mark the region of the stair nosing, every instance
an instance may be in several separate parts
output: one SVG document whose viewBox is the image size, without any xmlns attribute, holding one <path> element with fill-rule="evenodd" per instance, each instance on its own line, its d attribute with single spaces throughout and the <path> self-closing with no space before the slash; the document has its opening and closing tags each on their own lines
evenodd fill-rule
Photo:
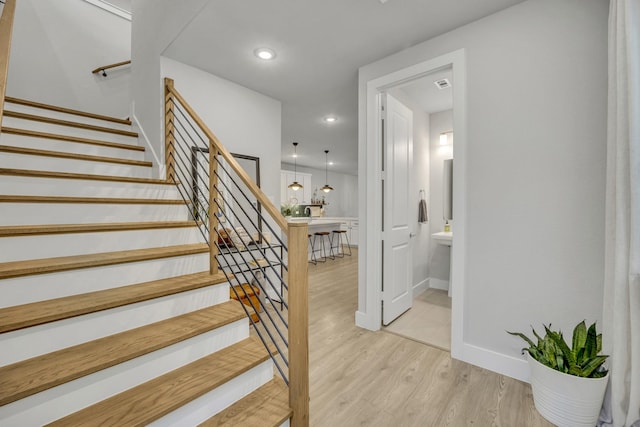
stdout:
<svg viewBox="0 0 640 427">
<path fill-rule="evenodd" d="M 205 243 L 171 246 L 162 248 L 150 248 L 122 251 L 48 258 L 24 261 L 15 261 L 0 263 L 0 279 L 40 274 L 45 274 L 78 269 L 88 268 L 165 258 L 204 253 L 209 251 L 209 246 Z"/>
<path fill-rule="evenodd" d="M 221 385 L 259 365 L 269 359 L 269 354 L 256 337 L 250 337 L 241 341 L 149 381 L 120 393 L 46 425 L 49 426 L 115 425 L 142 426 L 162 417 L 191 401 L 213 390 Z M 131 411 L 134 406 L 137 411 Z M 160 406 L 159 401 L 165 404 Z"/>
<path fill-rule="evenodd" d="M 93 125 L 66 120 L 50 118 L 50 117 L 13 111 L 9 110 L 3 110 L 3 117 L 10 117 L 25 120 L 38 121 L 44 123 L 70 127 L 100 132 L 115 134 L 129 137 L 138 138 L 138 133 L 136 132 L 110 128 L 102 126 Z"/>
<path fill-rule="evenodd" d="M 107 121 L 125 125 L 132 125 L 131 120 L 127 119 L 122 119 L 115 117 L 92 113 L 72 109 L 64 107 L 56 106 L 13 97 L 5 96 L 5 102 L 17 104 L 59 112 L 67 114 Z"/>
<path fill-rule="evenodd" d="M 185 201 L 180 199 L 159 199 L 137 198 L 111 198 L 89 197 L 57 196 L 46 196 L 0 195 L 0 203 L 51 203 L 56 204 L 60 203 L 67 204 L 155 204 L 178 205 L 185 204 Z"/>
<path fill-rule="evenodd" d="M 167 278 L 124 286 L 30 303 L 8 307 L 0 309 L 0 333 L 4 333 L 92 313 L 188 291 L 227 282 L 227 279 L 223 273 L 211 274 L 208 271 Z"/>
<path fill-rule="evenodd" d="M 67 172 L 44 171 L 23 169 L 0 168 L 0 175 L 13 175 L 37 177 L 57 179 L 74 179 L 87 180 L 110 181 L 148 184 L 171 185 L 175 185 L 177 182 L 160 179 L 148 178 L 131 177 L 111 175 L 104 175 L 82 174 Z"/>
<path fill-rule="evenodd" d="M 87 144 L 127 150 L 141 151 L 145 151 L 145 147 L 136 145 L 112 142 L 66 135 L 23 129 L 7 127 L 3 126 L 0 130 L 0 133 L 4 133 L 29 137 L 36 137 L 48 139 L 66 141 L 70 142 Z"/>
<path fill-rule="evenodd" d="M 38 356 L 0 368 L 0 394 L 0 406 L 4 405 L 48 389 L 150 353 L 245 318 L 243 310 L 229 301 L 212 306 L 90 341 Z M 33 367 L 37 366 L 36 373 L 27 374 Z M 13 390 L 23 388 L 9 393 L 10 385 Z M 167 325 L 174 326 L 167 331 Z M 153 336 L 153 343 L 147 342 Z"/>
<path fill-rule="evenodd" d="M 172 228 L 182 228 L 197 227 L 199 223 L 191 219 L 187 221 L 158 221 L 136 222 L 102 223 L 72 224 L 21 225 L 11 226 L 0 226 L 0 238 L 5 237 L 11 237 L 41 235 L 84 233 L 141 230 L 146 230 Z"/>
<path fill-rule="evenodd" d="M 0 145 L 0 152 L 6 152 L 15 154 L 30 155 L 61 158 L 76 160 L 97 162 L 121 164 L 144 167 L 152 167 L 153 163 L 149 161 L 133 160 L 114 157 L 98 156 L 92 155 L 71 153 L 51 150 L 45 150 L 12 146 L 4 145 Z"/>
</svg>

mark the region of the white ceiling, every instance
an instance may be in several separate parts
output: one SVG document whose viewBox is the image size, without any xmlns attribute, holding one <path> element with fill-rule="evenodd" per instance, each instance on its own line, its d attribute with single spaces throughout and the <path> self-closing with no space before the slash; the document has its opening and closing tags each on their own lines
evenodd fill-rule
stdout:
<svg viewBox="0 0 640 427">
<path fill-rule="evenodd" d="M 406 96 L 414 101 L 425 113 L 429 114 L 452 109 L 453 107 L 453 97 L 452 88 L 454 83 L 452 69 L 448 69 L 432 73 L 419 79 L 414 80 L 398 87 L 398 90 L 402 91 Z M 439 88 L 433 83 L 441 79 L 447 79 L 452 86 L 443 90 Z"/>
<path fill-rule="evenodd" d="M 204 70 L 282 101 L 282 161 L 292 162 L 292 141 L 298 141 L 298 165 L 324 169 L 324 150 L 329 149 L 334 171 L 357 174 L 357 68 L 515 4 L 524 0 L 391 0 L 383 4 L 380 0 L 270 0 L 245 0 L 239 1 L 212 0 L 167 49 L 163 55 Z M 276 50 L 277 59 L 267 62 L 257 59 L 252 52 L 262 45 Z M 330 126 L 321 119 L 330 114 L 337 115 L 338 121 Z"/>
</svg>

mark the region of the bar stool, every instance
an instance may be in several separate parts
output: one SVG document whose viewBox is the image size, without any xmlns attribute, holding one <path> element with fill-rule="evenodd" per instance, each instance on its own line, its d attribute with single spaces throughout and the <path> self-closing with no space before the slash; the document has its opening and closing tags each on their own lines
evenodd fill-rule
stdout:
<svg viewBox="0 0 640 427">
<path fill-rule="evenodd" d="M 325 231 L 314 232 L 314 252 L 320 252 L 322 257 L 315 259 L 319 262 L 326 262 L 327 258 L 335 259 L 333 252 L 330 232 Z M 325 239 L 329 244 L 330 254 L 328 257 L 326 252 Z M 315 244 L 318 237 L 320 238 L 320 244 L 318 248 L 315 247 Z"/>
<path fill-rule="evenodd" d="M 314 246 L 315 242 L 315 237 L 310 234 L 308 234 L 308 238 L 309 244 L 311 251 L 309 262 L 314 264 L 315 265 L 317 264 L 317 260 L 315 254 Z M 314 237 L 313 239 L 311 238 Z"/>
<path fill-rule="evenodd" d="M 347 232 L 346 230 L 333 230 L 333 236 L 331 240 L 332 244 L 332 250 L 335 249 L 334 256 L 342 258 L 346 255 L 351 256 L 352 254 Z M 347 253 L 345 252 L 344 245 L 345 243 L 343 239 L 343 234 L 349 252 Z"/>
</svg>

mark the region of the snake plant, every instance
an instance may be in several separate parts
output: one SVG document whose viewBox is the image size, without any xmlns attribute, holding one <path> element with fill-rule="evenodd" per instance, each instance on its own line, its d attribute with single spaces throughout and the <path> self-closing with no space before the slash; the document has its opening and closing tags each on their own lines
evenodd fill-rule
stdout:
<svg viewBox="0 0 640 427">
<path fill-rule="evenodd" d="M 607 370 L 602 366 L 608 356 L 599 354 L 602 348 L 602 334 L 597 334 L 595 322 L 588 328 L 583 320 L 573 329 L 572 348 L 567 344 L 563 337 L 562 332 L 551 330 L 551 323 L 549 326 L 543 325 L 545 330 L 545 336 L 541 337 L 532 326 L 533 333 L 537 340 L 536 344 L 523 333 L 506 331 L 525 340 L 530 345 L 522 350 L 541 363 L 555 370 L 575 376 L 591 378 L 601 378 L 607 374 Z"/>
</svg>

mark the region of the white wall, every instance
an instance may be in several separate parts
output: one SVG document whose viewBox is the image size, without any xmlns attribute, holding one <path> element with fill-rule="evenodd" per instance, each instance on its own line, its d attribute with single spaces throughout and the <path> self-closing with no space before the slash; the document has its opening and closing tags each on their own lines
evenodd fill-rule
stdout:
<svg viewBox="0 0 640 427">
<path fill-rule="evenodd" d="M 427 288 L 430 275 L 430 260 L 432 251 L 430 247 L 432 216 L 433 209 L 429 201 L 430 193 L 430 151 L 429 147 L 430 129 L 429 115 L 423 111 L 421 107 L 402 90 L 392 89 L 388 92 L 413 112 L 413 167 L 408 199 L 413 232 L 415 232 L 415 236 L 412 240 L 413 272 L 413 280 L 414 296 Z M 418 223 L 418 208 L 421 189 L 425 190 L 429 220 L 426 224 Z"/>
<path fill-rule="evenodd" d="M 467 79 L 466 132 L 466 271 L 464 287 L 464 343 L 466 360 L 502 372 L 508 362 L 522 370 L 511 375 L 526 377 L 526 365 L 519 361 L 522 342 L 506 334 L 505 330 L 527 331 L 530 324 L 552 323 L 566 331 L 582 319 L 601 320 L 603 283 L 604 213 L 607 62 L 607 36 L 608 2 L 600 0 L 530 0 L 403 51 L 360 69 L 359 87 L 360 147 L 366 147 L 366 86 L 368 81 L 459 49 L 465 49 Z M 359 313 L 380 309 L 359 296 Z M 369 185 L 379 185 L 365 182 L 360 189 L 361 205 L 366 206 Z M 366 293 L 366 281 L 360 280 L 359 295 Z M 367 212 L 362 212 L 361 221 L 366 220 Z M 372 165 L 363 165 L 360 174 Z"/>
<path fill-rule="evenodd" d="M 280 152 L 281 130 L 281 103 L 271 98 L 193 67 L 181 63 L 168 58 L 161 57 L 161 76 L 174 79 L 174 86 L 230 152 L 260 157 L 261 188 L 277 207 L 280 203 Z"/>
<path fill-rule="evenodd" d="M 453 130 L 453 110 L 449 110 L 430 114 L 430 166 L 430 208 L 430 227 L 431 233 L 443 231 L 445 222 L 443 218 L 443 166 L 444 160 L 453 158 L 452 143 L 455 139 L 455 135 L 448 134 L 448 146 L 441 146 L 439 139 L 440 133 Z M 432 241 L 429 249 L 429 265 L 430 277 L 436 281 L 450 281 L 450 262 L 451 248 Z M 455 227 L 452 220 L 452 230 L 455 234 Z"/>
<path fill-rule="evenodd" d="M 326 193 L 319 190 L 325 185 L 325 170 L 300 166 L 297 166 L 297 172 L 312 174 L 312 189 L 318 189 L 318 198 L 324 197 L 328 204 L 325 208 L 325 216 L 338 217 L 358 217 L 358 177 L 353 175 L 343 174 L 329 170 L 328 175 L 329 185 L 333 187 L 334 191 Z M 294 164 L 282 163 L 281 166 L 282 170 L 294 171 Z"/>
<path fill-rule="evenodd" d="M 106 78 L 90 73 L 97 67 L 130 59 L 131 22 L 81 0 L 59 0 L 53 1 L 19 0 L 16 6 L 6 95 L 123 118 L 129 117 L 130 67 L 123 67 L 109 71 Z"/>
<path fill-rule="evenodd" d="M 164 164 L 163 109 L 164 87 L 161 78 L 161 69 L 160 58 L 162 53 L 181 31 L 204 6 L 208 0 L 183 0 L 179 1 L 165 0 L 132 0 L 131 57 L 132 61 L 131 94 L 132 112 L 135 122 L 144 137 L 149 148 L 148 155 L 153 157 L 154 165 L 160 161 Z M 160 175 L 161 171 L 156 168 L 155 173 Z"/>
</svg>

